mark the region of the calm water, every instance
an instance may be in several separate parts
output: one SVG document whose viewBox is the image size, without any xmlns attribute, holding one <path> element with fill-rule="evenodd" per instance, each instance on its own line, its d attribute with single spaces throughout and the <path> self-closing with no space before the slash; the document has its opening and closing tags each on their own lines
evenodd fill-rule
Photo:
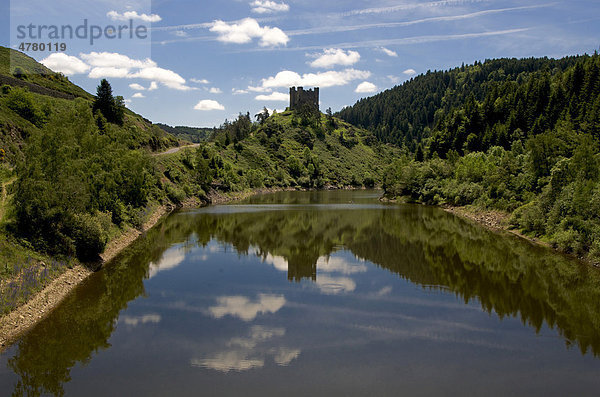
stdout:
<svg viewBox="0 0 600 397">
<path fill-rule="evenodd" d="M 255 197 L 243 203 L 180 212 L 167 218 L 118 258 L 83 284 L 52 314 L 0 357 L 0 395 L 245 395 L 598 395 L 600 386 L 600 277 L 597 271 L 515 237 L 492 233 L 433 207 L 379 204 L 377 191 L 294 192 Z"/>
</svg>

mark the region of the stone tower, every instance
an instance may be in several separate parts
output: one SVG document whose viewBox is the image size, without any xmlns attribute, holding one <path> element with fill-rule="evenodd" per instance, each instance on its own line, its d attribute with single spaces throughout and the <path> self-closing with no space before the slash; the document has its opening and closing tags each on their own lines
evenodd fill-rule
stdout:
<svg viewBox="0 0 600 397">
<path fill-rule="evenodd" d="M 290 110 L 298 110 L 303 104 L 307 103 L 319 110 L 319 87 L 314 87 L 314 89 L 304 90 L 303 87 L 290 87 Z"/>
</svg>

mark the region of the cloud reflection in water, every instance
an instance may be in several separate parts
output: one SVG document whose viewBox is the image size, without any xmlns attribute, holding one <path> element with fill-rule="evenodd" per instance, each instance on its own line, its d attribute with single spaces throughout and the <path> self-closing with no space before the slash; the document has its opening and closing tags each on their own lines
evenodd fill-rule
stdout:
<svg viewBox="0 0 600 397">
<path fill-rule="evenodd" d="M 300 355 L 300 350 L 286 347 L 269 347 L 268 343 L 273 339 L 285 336 L 285 328 L 276 328 L 260 326 L 252 326 L 247 337 L 237 337 L 229 339 L 225 344 L 226 349 L 206 358 L 195 358 L 190 360 L 190 364 L 195 367 L 210 369 L 226 373 L 230 371 L 245 371 L 254 368 L 260 368 L 264 366 L 265 362 L 265 358 L 271 356 L 276 364 L 280 366 L 286 366 Z"/>
<path fill-rule="evenodd" d="M 209 307 L 208 312 L 214 317 L 218 319 L 228 315 L 239 318 L 244 321 L 251 321 L 255 319 L 258 314 L 275 313 L 283 307 L 286 302 L 284 295 L 259 294 L 257 301 L 251 301 L 248 297 L 242 296 L 222 296 L 217 298 L 217 305 Z"/>
</svg>

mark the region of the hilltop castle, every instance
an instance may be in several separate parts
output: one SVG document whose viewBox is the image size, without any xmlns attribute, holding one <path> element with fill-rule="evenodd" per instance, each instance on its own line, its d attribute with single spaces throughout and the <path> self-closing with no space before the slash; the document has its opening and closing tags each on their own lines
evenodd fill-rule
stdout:
<svg viewBox="0 0 600 397">
<path fill-rule="evenodd" d="M 314 86 L 314 89 L 304 90 L 303 87 L 290 87 L 290 110 L 298 110 L 303 104 L 307 103 L 319 110 L 319 88 Z"/>
</svg>

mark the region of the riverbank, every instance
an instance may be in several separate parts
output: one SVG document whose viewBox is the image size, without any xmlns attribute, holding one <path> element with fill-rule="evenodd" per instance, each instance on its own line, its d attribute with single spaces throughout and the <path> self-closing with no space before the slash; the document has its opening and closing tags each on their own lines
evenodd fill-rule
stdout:
<svg viewBox="0 0 600 397">
<path fill-rule="evenodd" d="M 565 254 L 550 244 L 537 238 L 526 235 L 515 229 L 512 229 L 509 221 L 511 214 L 509 213 L 497 210 L 488 210 L 471 207 L 462 207 L 442 206 L 441 208 L 445 211 L 466 218 L 491 230 L 507 232 L 536 244 L 555 249 L 558 252 Z M 578 259 L 583 260 L 583 258 L 579 258 Z"/>
<path fill-rule="evenodd" d="M 0 318 L 0 353 L 19 337 L 48 315 L 67 295 L 94 272 L 90 267 L 81 264 L 77 265 L 67 269 L 40 291 L 36 293 L 23 304 Z M 162 205 L 156 208 L 149 217 L 140 230 L 131 228 L 109 243 L 101 256 L 101 265 L 109 261 L 146 231 L 153 227 L 161 218 L 176 208 Z"/>
<path fill-rule="evenodd" d="M 500 231 L 512 234 L 535 244 L 553 249 L 556 253 L 568 256 L 583 262 L 596 268 L 600 268 L 600 264 L 585 257 L 578 257 L 572 254 L 564 252 L 551 244 L 538 238 L 533 237 L 526 235 L 515 229 L 511 228 L 509 221 L 511 214 L 506 212 L 495 210 L 487 210 L 474 207 L 462 207 L 442 206 L 441 208 L 445 211 L 467 219 L 487 228 L 493 231 Z"/>
<path fill-rule="evenodd" d="M 600 264 L 583 257 L 579 257 L 562 251 L 548 242 L 535 237 L 532 237 L 522 233 L 518 230 L 512 228 L 509 221 L 511 214 L 507 212 L 496 210 L 491 210 L 483 209 L 471 206 L 461 206 L 461 207 L 446 205 L 442 205 L 438 207 L 447 212 L 471 221 L 493 231 L 499 231 L 512 234 L 528 241 L 534 244 L 553 249 L 556 253 L 572 257 L 596 268 L 600 268 Z M 403 198 L 393 199 L 382 197 L 381 201 L 396 203 L 403 203 L 407 202 Z"/>
<path fill-rule="evenodd" d="M 26 302 L 0 318 L 0 352 L 6 349 L 20 336 L 26 332 L 48 315 L 52 310 L 60 304 L 65 297 L 81 283 L 87 279 L 94 272 L 82 263 L 67 269 L 40 291 L 36 293 Z M 242 200 L 254 195 L 297 190 L 296 188 L 260 188 L 251 190 L 238 192 L 223 193 L 212 190 L 208 196 L 208 201 L 204 201 L 197 198 L 189 198 L 177 206 L 159 206 L 153 211 L 140 230 L 131 227 L 109 243 L 102 254 L 98 268 L 112 259 L 144 233 L 158 223 L 161 218 L 169 214 L 176 209 L 185 208 L 195 208 L 209 205 L 222 204 L 233 201 Z"/>
</svg>

